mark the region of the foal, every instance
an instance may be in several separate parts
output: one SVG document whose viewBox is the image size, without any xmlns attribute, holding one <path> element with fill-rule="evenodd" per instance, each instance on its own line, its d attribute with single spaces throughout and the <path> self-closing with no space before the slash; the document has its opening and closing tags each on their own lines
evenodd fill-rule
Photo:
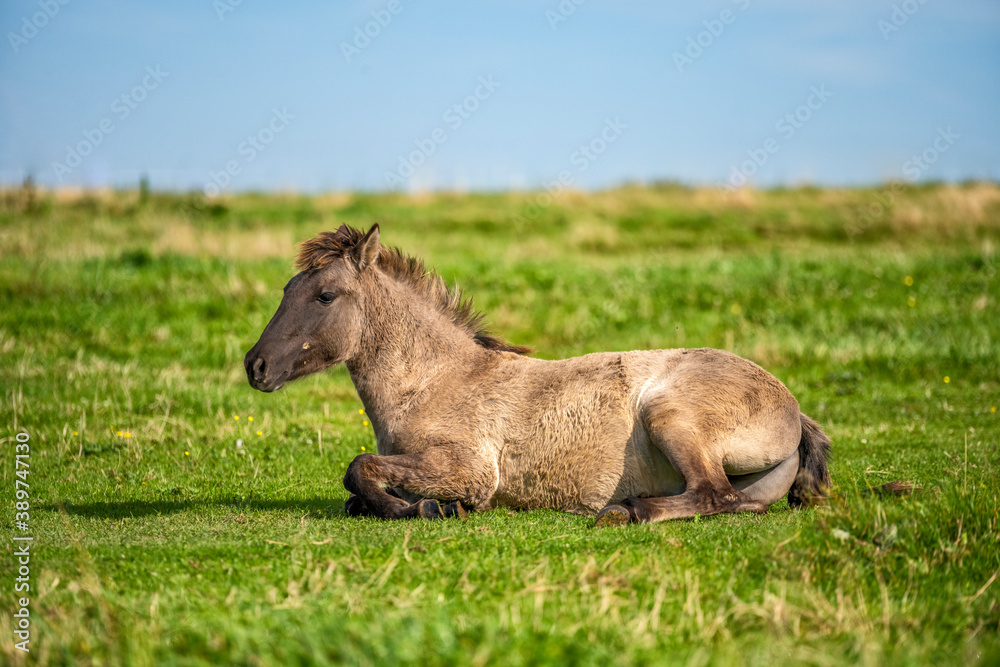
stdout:
<svg viewBox="0 0 1000 667">
<path fill-rule="evenodd" d="M 377 436 L 378 455 L 364 453 L 352 461 L 343 482 L 352 495 L 345 506 L 348 514 L 389 518 L 465 516 L 466 511 L 498 507 L 555 509 L 596 516 L 598 525 L 658 521 L 728 512 L 761 512 L 786 495 L 793 508 L 824 495 L 831 481 L 827 468 L 830 442 L 817 423 L 801 413 L 797 401 L 780 381 L 755 364 L 725 351 L 704 348 L 598 353 L 553 362 L 526 357 L 527 348 L 510 345 L 484 331 L 471 305 L 416 259 L 381 245 L 377 224 L 366 233 L 344 226 L 302 243 L 298 259 L 299 273 L 287 283 L 279 308 L 244 361 L 250 385 L 268 393 L 297 378 L 345 362 Z"/>
</svg>

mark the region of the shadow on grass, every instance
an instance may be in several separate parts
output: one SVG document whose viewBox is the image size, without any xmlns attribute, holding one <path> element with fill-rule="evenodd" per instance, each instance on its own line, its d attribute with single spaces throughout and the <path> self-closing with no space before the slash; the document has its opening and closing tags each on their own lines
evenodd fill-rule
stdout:
<svg viewBox="0 0 1000 667">
<path fill-rule="evenodd" d="M 226 510 L 238 513 L 260 511 L 274 511 L 294 513 L 298 516 L 305 513 L 322 518 L 345 516 L 344 507 L 345 501 L 327 498 L 317 498 L 297 500 L 263 500 L 238 498 L 210 500 L 179 500 L 100 502 L 79 504 L 67 501 L 47 504 L 39 508 L 48 511 L 57 511 L 65 510 L 68 515 L 107 519 L 134 518 L 201 510 Z"/>
</svg>

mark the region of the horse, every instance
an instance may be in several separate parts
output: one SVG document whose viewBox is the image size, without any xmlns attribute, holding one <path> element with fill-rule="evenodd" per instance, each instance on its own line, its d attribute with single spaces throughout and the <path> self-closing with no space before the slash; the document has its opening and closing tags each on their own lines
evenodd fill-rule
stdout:
<svg viewBox="0 0 1000 667">
<path fill-rule="evenodd" d="M 348 466 L 343 482 L 350 495 L 344 506 L 347 514 L 388 519 L 466 517 L 469 510 L 550 508 L 594 517 L 597 526 L 652 522 L 738 512 L 763 513 L 784 496 L 793 509 L 826 498 L 831 482 L 828 466 L 831 442 L 818 423 L 801 412 L 799 404 L 782 382 L 756 364 L 726 351 L 705 348 L 594 353 L 562 360 L 543 360 L 527 356 L 531 349 L 508 343 L 483 327 L 483 317 L 457 287 L 450 289 L 418 259 L 381 244 L 378 224 L 366 231 L 344 226 L 301 243 L 297 258 L 298 273 L 286 285 L 279 307 L 243 361 L 250 386 L 269 393 L 296 379 L 344 362 L 377 437 L 377 454 L 362 453 Z"/>
</svg>

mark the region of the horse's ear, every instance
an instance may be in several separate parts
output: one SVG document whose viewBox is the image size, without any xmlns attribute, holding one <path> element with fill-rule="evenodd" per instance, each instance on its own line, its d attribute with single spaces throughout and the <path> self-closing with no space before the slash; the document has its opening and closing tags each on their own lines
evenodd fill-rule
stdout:
<svg viewBox="0 0 1000 667">
<path fill-rule="evenodd" d="M 375 224 L 356 245 L 353 252 L 359 270 L 364 270 L 367 266 L 375 264 L 378 258 L 380 251 L 380 236 L 379 225 Z"/>
</svg>

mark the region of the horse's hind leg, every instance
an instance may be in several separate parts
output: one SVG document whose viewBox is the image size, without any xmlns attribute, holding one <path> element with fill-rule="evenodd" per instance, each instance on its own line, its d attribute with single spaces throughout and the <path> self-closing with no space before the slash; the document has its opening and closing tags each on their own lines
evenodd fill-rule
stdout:
<svg viewBox="0 0 1000 667">
<path fill-rule="evenodd" d="M 604 517 L 600 525 L 633 521 L 655 521 L 718 513 L 747 511 L 762 512 L 786 495 L 798 471 L 799 456 L 797 451 L 786 459 L 768 470 L 740 476 L 728 477 L 729 487 L 712 487 L 712 492 L 703 487 L 700 493 L 694 493 L 685 499 L 687 492 L 678 496 L 662 498 L 634 499 L 645 501 L 650 507 L 645 508 L 645 516 L 642 510 L 629 511 L 632 504 L 629 499 L 623 502 L 618 510 L 612 510 L 612 506 L 603 510 L 599 518 Z"/>
<path fill-rule="evenodd" d="M 734 489 L 723 468 L 722 455 L 714 450 L 707 438 L 701 437 L 696 431 L 678 426 L 675 416 L 668 411 L 664 420 L 647 419 L 647 428 L 653 442 L 666 456 L 685 481 L 685 492 L 675 496 L 644 498 L 627 498 L 617 504 L 604 507 L 596 516 L 596 525 L 603 526 L 625 523 L 652 522 L 745 511 L 766 512 L 769 505 Z"/>
<path fill-rule="evenodd" d="M 675 496 L 648 498 L 627 498 L 620 503 L 603 508 L 596 517 L 596 526 L 603 526 L 627 523 L 648 523 L 716 514 L 749 511 L 761 513 L 766 512 L 769 506 L 761 501 L 753 500 L 733 488 L 723 474 L 720 480 L 705 480 L 693 487 L 689 486 L 683 493 Z"/>
</svg>

